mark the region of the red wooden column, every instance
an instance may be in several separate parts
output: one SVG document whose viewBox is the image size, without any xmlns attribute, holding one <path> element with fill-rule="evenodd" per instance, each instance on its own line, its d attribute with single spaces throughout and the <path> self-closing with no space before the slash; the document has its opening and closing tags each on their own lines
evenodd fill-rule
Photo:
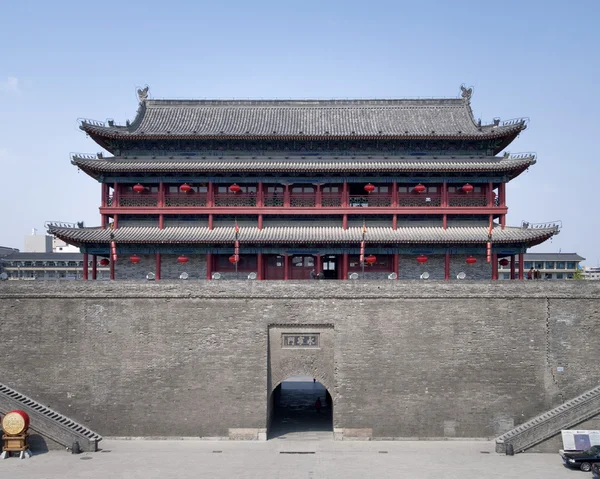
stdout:
<svg viewBox="0 0 600 479">
<path fill-rule="evenodd" d="M 92 255 L 92 280 L 96 280 L 97 278 L 97 257 L 96 255 Z"/>
<path fill-rule="evenodd" d="M 102 183 L 101 188 L 101 205 L 102 207 L 106 207 L 108 202 L 109 191 L 109 187 L 107 183 Z"/>
<path fill-rule="evenodd" d="M 88 280 L 88 270 L 89 266 L 88 253 L 84 253 L 83 256 L 83 280 Z"/>
<path fill-rule="evenodd" d="M 501 229 L 504 229 L 506 225 L 506 215 L 502 214 L 500 217 L 500 221 Z"/>
<path fill-rule="evenodd" d="M 347 182 L 344 182 L 342 188 L 342 207 L 348 207 L 348 186 Z"/>
<path fill-rule="evenodd" d="M 263 229 L 263 216 L 264 215 L 260 214 L 258 216 L 258 229 L 261 230 Z"/>
<path fill-rule="evenodd" d="M 214 186 L 212 182 L 208 182 L 207 201 L 207 207 L 213 207 L 214 205 Z"/>
<path fill-rule="evenodd" d="M 263 264 L 263 254 L 261 253 L 257 253 L 257 278 L 258 280 L 262 280 L 264 279 Z"/>
<path fill-rule="evenodd" d="M 524 280 L 524 255 L 523 253 L 519 253 L 519 270 L 518 274 L 519 280 Z"/>
<path fill-rule="evenodd" d="M 159 214 L 159 229 L 164 229 L 164 214 L 160 213 L 162 214 Z"/>
<path fill-rule="evenodd" d="M 104 230 L 107 226 L 107 215 L 102 214 L 101 217 L 101 226 Z"/>
<path fill-rule="evenodd" d="M 492 280 L 498 280 L 498 258 L 497 253 L 492 253 Z"/>
<path fill-rule="evenodd" d="M 493 183 L 491 182 L 488 183 L 486 194 L 487 192 L 487 205 L 488 207 L 492 207 L 494 206 L 493 201 Z"/>
<path fill-rule="evenodd" d="M 213 215 L 212 213 L 208 215 L 208 229 L 211 230 L 213 229 Z"/>
<path fill-rule="evenodd" d="M 342 221 L 342 225 L 344 230 L 347 230 L 348 228 L 348 216 L 347 214 L 343 214 Z"/>
<path fill-rule="evenodd" d="M 450 278 L 450 253 L 448 252 L 446 252 L 445 257 L 445 280 L 449 280 Z"/>
<path fill-rule="evenodd" d="M 393 271 L 397 276 L 396 278 L 398 281 L 399 277 L 399 255 L 398 253 L 394 253 L 393 256 Z"/>
<path fill-rule="evenodd" d="M 392 206 L 393 208 L 397 208 L 398 206 L 398 188 L 397 183 L 395 180 L 392 184 Z"/>
<path fill-rule="evenodd" d="M 212 278 L 212 253 L 207 253 L 206 256 L 206 280 L 211 280 Z"/>
<path fill-rule="evenodd" d="M 448 186 L 446 181 L 445 180 L 442 184 L 442 207 L 448 207 Z"/>
<path fill-rule="evenodd" d="M 443 228 L 444 230 L 447 229 L 447 214 L 443 214 Z"/>
<path fill-rule="evenodd" d="M 114 262 L 111 258 L 110 265 L 110 280 L 115 280 L 115 260 Z"/>
<path fill-rule="evenodd" d="M 316 190 L 315 207 L 319 207 L 318 208 L 322 207 L 322 195 L 321 184 L 317 183 L 319 184 L 316 184 Z"/>
<path fill-rule="evenodd" d="M 500 183 L 498 188 L 499 194 L 499 199 L 500 207 L 505 208 L 506 206 L 506 183 Z M 500 220 L 501 228 L 504 229 L 506 225 L 506 216 L 507 215 L 504 214 L 500 215 Z"/>
<path fill-rule="evenodd" d="M 285 208 L 289 208 L 290 206 L 290 193 L 289 184 L 285 184 L 284 187 L 284 206 Z"/>
<path fill-rule="evenodd" d="M 319 254 L 315 255 L 315 274 L 317 274 L 318 275 L 321 271 L 321 256 L 322 255 Z"/>
<path fill-rule="evenodd" d="M 288 254 L 284 254 L 284 280 L 288 280 L 289 278 L 289 256 Z"/>
<path fill-rule="evenodd" d="M 156 264 L 155 269 L 155 280 L 160 280 L 161 278 L 161 253 L 156 252 L 155 257 Z"/>
<path fill-rule="evenodd" d="M 113 187 L 113 191 L 112 206 L 115 207 L 120 206 L 119 201 L 119 184 L 116 182 L 114 182 Z"/>
<path fill-rule="evenodd" d="M 164 207 L 165 205 L 165 193 L 164 184 L 161 180 L 159 183 L 158 198 L 158 207 Z"/>
<path fill-rule="evenodd" d="M 347 280 L 348 278 L 348 269 L 349 265 L 348 258 L 348 253 L 343 253 L 342 258 L 342 280 Z"/>
<path fill-rule="evenodd" d="M 393 214 L 395 215 L 392 215 L 392 228 L 393 230 L 397 230 L 397 214 Z"/>
<path fill-rule="evenodd" d="M 511 255 L 510 272 L 510 278 L 511 280 L 515 280 L 516 279 L 516 275 L 515 274 L 516 270 L 515 259 L 516 259 L 515 255 Z"/>
<path fill-rule="evenodd" d="M 114 214 L 113 217 L 113 227 L 114 229 L 118 228 L 118 214 Z"/>
<path fill-rule="evenodd" d="M 258 182 L 257 191 L 257 207 L 261 208 L 262 207 L 264 206 L 264 189 L 263 184 L 262 182 Z"/>
</svg>

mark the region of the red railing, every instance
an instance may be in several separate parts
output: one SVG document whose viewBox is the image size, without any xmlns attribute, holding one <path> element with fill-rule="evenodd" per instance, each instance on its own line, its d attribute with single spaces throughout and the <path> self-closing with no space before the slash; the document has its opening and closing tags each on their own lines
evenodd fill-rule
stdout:
<svg viewBox="0 0 600 479">
<path fill-rule="evenodd" d="M 264 207 L 284 207 L 284 193 L 282 192 L 280 193 L 266 193 L 264 196 Z"/>
<path fill-rule="evenodd" d="M 322 193 L 321 204 L 324 207 L 341 207 L 342 203 L 342 195 L 339 193 Z"/>
<path fill-rule="evenodd" d="M 390 207 L 392 204 L 392 199 L 391 195 L 385 194 L 372 194 L 368 195 L 349 195 L 349 207 Z"/>
</svg>

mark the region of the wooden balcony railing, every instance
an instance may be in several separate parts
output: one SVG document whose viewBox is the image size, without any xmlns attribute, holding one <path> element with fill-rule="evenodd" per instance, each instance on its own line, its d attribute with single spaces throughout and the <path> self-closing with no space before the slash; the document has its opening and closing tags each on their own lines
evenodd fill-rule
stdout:
<svg viewBox="0 0 600 479">
<path fill-rule="evenodd" d="M 165 207 L 206 207 L 208 203 L 207 202 L 207 193 L 191 193 L 172 193 L 165 195 Z"/>
<path fill-rule="evenodd" d="M 284 205 L 284 193 L 274 193 L 268 194 L 268 193 L 264 195 L 264 206 L 267 207 L 283 207 Z"/>
<path fill-rule="evenodd" d="M 322 198 L 321 203 L 323 207 L 341 207 L 342 203 L 342 195 L 338 193 L 322 193 Z"/>
<path fill-rule="evenodd" d="M 309 193 L 294 193 L 290 195 L 290 207 L 314 207 L 316 204 L 316 195 Z"/>
<path fill-rule="evenodd" d="M 414 194 L 400 194 L 398 197 L 398 206 L 405 207 L 428 207 L 434 206 L 438 207 L 442 205 L 442 195 L 438 193 L 438 194 L 425 193 L 419 194 Z"/>
<path fill-rule="evenodd" d="M 463 193 L 459 194 L 449 194 L 448 201 L 448 205 L 452 207 L 483 207 L 487 206 L 488 202 L 487 197 L 485 193 Z"/>
<path fill-rule="evenodd" d="M 135 193 L 133 194 L 123 194 L 119 195 L 119 206 L 124 207 L 154 207 L 158 206 L 158 194 L 147 194 L 143 193 L 139 194 Z"/>
<path fill-rule="evenodd" d="M 372 194 L 368 195 L 349 195 L 349 207 L 390 207 L 392 204 L 392 199 L 391 195 L 383 194 Z"/>
<path fill-rule="evenodd" d="M 255 193 L 247 193 L 225 194 L 219 193 L 214 195 L 214 205 L 217 207 L 253 207 L 257 205 L 257 199 Z"/>
</svg>

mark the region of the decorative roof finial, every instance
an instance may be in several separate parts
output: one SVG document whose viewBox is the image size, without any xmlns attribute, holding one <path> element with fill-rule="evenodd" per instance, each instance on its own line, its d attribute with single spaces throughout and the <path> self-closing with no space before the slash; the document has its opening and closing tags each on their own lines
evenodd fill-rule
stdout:
<svg viewBox="0 0 600 479">
<path fill-rule="evenodd" d="M 460 86 L 462 94 L 461 92 L 462 97 L 465 101 L 470 102 L 471 97 L 473 90 L 473 88 L 465 88 L 464 84 Z"/>
<path fill-rule="evenodd" d="M 149 87 L 147 86 L 146 85 L 144 89 L 138 89 L 137 92 L 140 103 L 141 103 L 148 99 L 148 95 Z"/>
</svg>

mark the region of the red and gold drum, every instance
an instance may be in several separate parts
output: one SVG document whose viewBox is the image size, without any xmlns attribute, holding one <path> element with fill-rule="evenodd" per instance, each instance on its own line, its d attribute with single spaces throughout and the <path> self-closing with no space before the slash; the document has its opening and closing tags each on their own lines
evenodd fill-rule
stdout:
<svg viewBox="0 0 600 479">
<path fill-rule="evenodd" d="M 21 410 L 14 410 L 7 413 L 4 417 L 1 422 L 3 431 L 7 435 L 17 435 L 24 434 L 27 430 L 29 426 L 29 417 L 27 413 Z"/>
</svg>

